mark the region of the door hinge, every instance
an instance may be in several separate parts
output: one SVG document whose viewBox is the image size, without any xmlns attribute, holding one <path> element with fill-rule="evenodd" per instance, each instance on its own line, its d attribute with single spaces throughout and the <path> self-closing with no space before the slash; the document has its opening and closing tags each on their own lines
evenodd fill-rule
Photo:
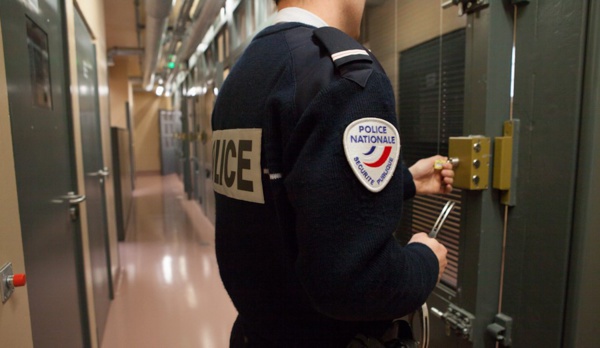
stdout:
<svg viewBox="0 0 600 348">
<path fill-rule="evenodd" d="M 497 342 L 498 342 L 504 347 L 510 347 L 512 343 L 512 325 L 513 319 L 505 314 L 500 313 L 495 316 L 493 323 L 487 326 L 487 330 Z"/>
<path fill-rule="evenodd" d="M 473 324 L 475 320 L 475 316 L 467 311 L 453 304 L 450 304 L 448 310 L 444 312 L 432 307 L 431 312 L 446 323 L 446 333 L 449 337 L 453 333 L 457 336 L 469 341 L 472 341 Z"/>
<path fill-rule="evenodd" d="M 489 6 L 489 0 L 448 0 L 442 4 L 442 8 L 446 9 L 454 5 L 459 6 L 459 17 L 465 14 L 469 14 L 477 12 Z"/>
</svg>

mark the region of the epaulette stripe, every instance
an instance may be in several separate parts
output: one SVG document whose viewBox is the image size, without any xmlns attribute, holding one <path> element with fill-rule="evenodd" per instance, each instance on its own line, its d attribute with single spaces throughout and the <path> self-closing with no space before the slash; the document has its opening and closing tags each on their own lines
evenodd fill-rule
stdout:
<svg viewBox="0 0 600 348">
<path fill-rule="evenodd" d="M 354 39 L 338 29 L 331 27 L 323 27 L 314 30 L 314 36 L 320 43 L 327 52 L 335 67 L 342 77 L 354 82 L 364 88 L 366 85 L 370 76 L 373 71 L 373 59 L 367 49 Z"/>
<path fill-rule="evenodd" d="M 271 180 L 275 180 L 282 179 L 283 177 L 283 175 L 279 173 L 274 173 L 276 174 L 270 174 L 269 176 Z"/>
<path fill-rule="evenodd" d="M 331 55 L 333 61 L 335 62 L 336 60 L 355 55 L 364 55 L 369 56 L 368 52 L 364 50 L 358 49 L 354 49 L 352 50 L 348 50 L 339 52 Z"/>
<path fill-rule="evenodd" d="M 263 169 L 263 174 L 268 175 L 271 180 L 276 180 L 284 178 L 282 177 L 284 176 L 280 173 L 270 173 L 269 169 L 268 168 L 264 168 L 266 169 Z"/>
</svg>

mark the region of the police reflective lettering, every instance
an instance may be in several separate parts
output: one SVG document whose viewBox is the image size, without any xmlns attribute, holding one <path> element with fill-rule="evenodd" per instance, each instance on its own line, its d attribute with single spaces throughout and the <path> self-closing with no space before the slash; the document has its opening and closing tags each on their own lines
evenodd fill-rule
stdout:
<svg viewBox="0 0 600 348">
<path fill-rule="evenodd" d="M 235 199 L 258 203 L 264 203 L 264 197 L 261 178 L 260 158 L 261 152 L 261 143 L 262 129 L 233 129 L 231 130 L 222 130 L 213 132 L 213 180 L 215 192 L 229 197 Z"/>
</svg>

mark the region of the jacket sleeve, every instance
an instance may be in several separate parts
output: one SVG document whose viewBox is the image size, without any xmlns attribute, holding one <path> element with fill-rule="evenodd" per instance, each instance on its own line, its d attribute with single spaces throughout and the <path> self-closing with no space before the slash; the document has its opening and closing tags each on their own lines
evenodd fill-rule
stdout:
<svg viewBox="0 0 600 348">
<path fill-rule="evenodd" d="M 286 143 L 284 160 L 288 167 L 284 183 L 294 213 L 298 251 L 295 267 L 300 280 L 315 307 L 324 314 L 343 320 L 385 320 L 400 317 L 414 311 L 425 301 L 437 282 L 438 268 L 437 258 L 427 246 L 417 243 L 403 247 L 391 236 L 400 221 L 403 199 L 414 196 L 414 185 L 405 166 L 399 164 L 389 184 L 380 192 L 374 193 L 365 188 L 353 172 L 345 156 L 343 145 L 343 135 L 346 127 L 355 120 L 367 117 L 380 118 L 397 125 L 392 88 L 386 76 L 375 70 L 364 88 L 349 80 L 339 76 L 318 93 L 299 118 Z"/>
<path fill-rule="evenodd" d="M 406 200 L 413 198 L 416 194 L 416 188 L 412 175 L 407 167 L 402 163 L 403 178 L 403 182 L 404 198 Z"/>
</svg>

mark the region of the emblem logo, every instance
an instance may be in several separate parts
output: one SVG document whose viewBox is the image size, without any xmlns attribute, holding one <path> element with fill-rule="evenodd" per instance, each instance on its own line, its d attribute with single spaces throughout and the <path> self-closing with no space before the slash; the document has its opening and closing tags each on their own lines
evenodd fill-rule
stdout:
<svg viewBox="0 0 600 348">
<path fill-rule="evenodd" d="M 399 159 L 400 147 L 400 138 L 397 129 L 390 123 L 382 119 L 374 118 L 364 118 L 355 121 L 348 126 L 345 131 L 343 140 L 343 144 L 346 157 L 353 171 L 361 183 L 369 190 L 373 192 L 379 192 L 384 189 L 391 179 L 393 175 Z"/>
</svg>

